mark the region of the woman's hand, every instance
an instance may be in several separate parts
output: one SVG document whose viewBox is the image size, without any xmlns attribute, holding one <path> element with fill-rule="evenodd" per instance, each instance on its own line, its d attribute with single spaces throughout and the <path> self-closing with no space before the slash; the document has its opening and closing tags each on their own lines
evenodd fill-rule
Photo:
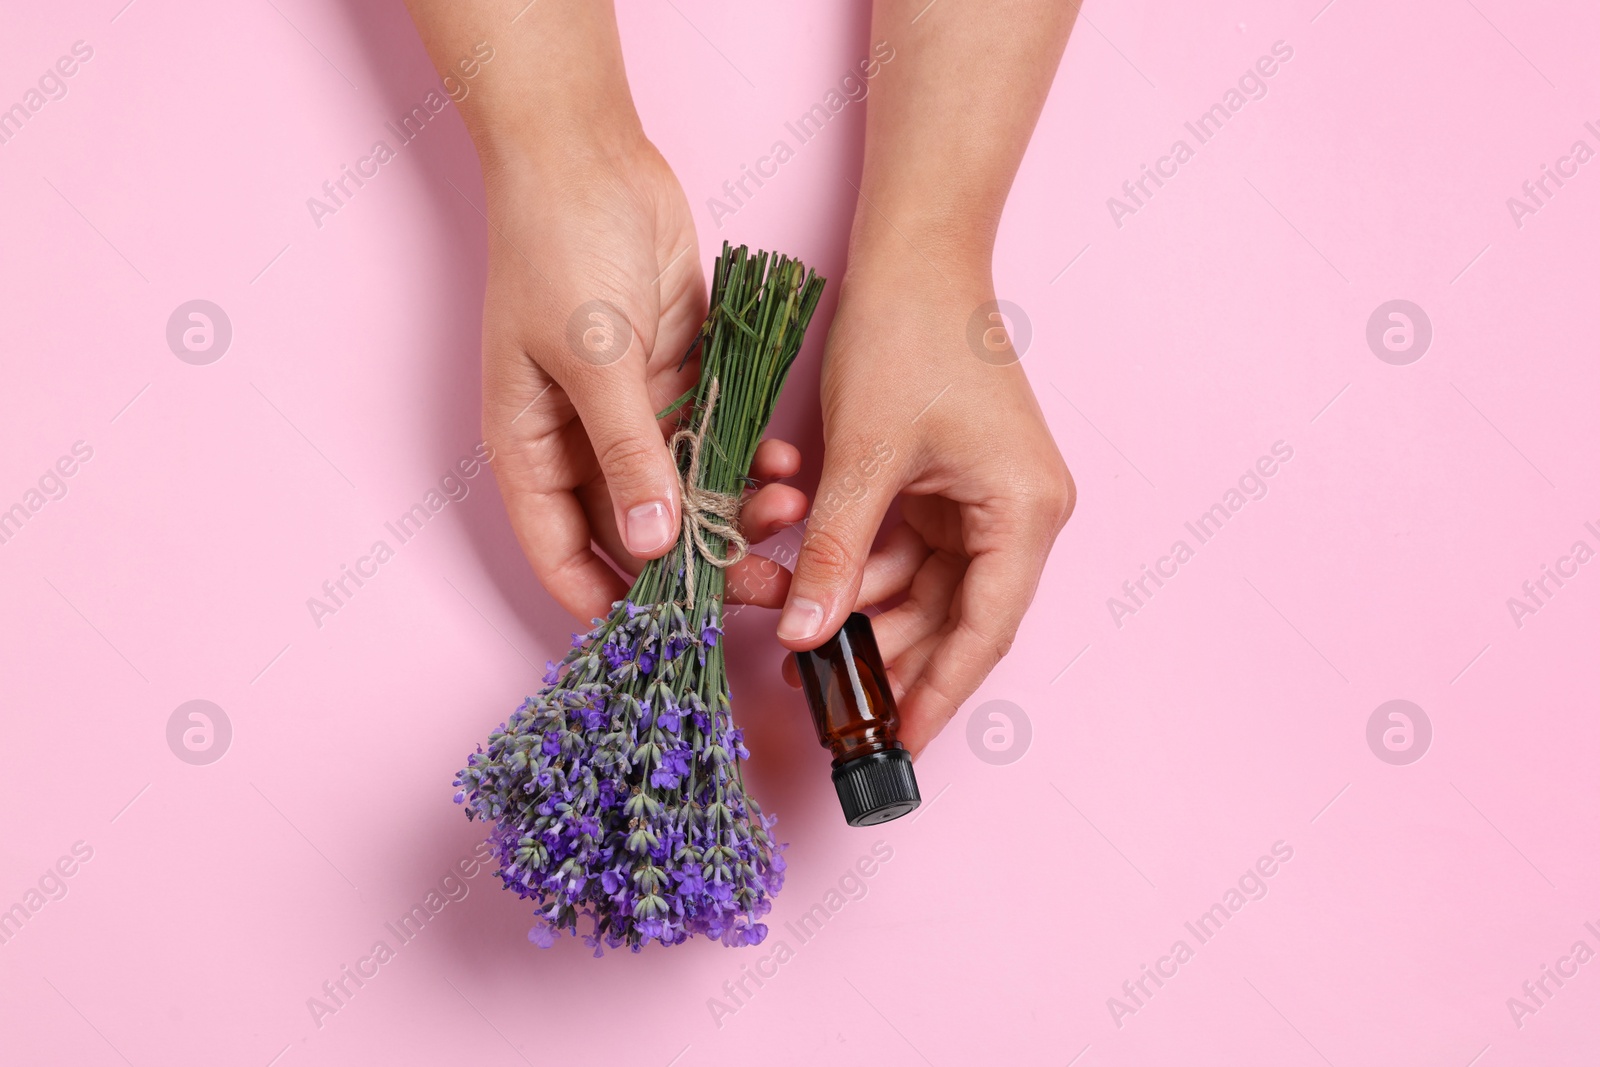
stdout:
<svg viewBox="0 0 1600 1067">
<path fill-rule="evenodd" d="M 984 314 L 994 297 L 986 258 L 958 267 L 947 258 L 937 270 L 912 254 L 853 258 L 827 345 L 821 385 L 826 456 L 814 510 L 805 531 L 778 637 L 791 649 L 813 648 L 840 627 L 848 612 L 904 595 L 905 600 L 874 618 L 874 629 L 900 708 L 900 739 L 915 755 L 938 733 L 1008 650 L 1034 592 L 1053 541 L 1073 510 L 1076 489 L 999 323 Z M 887 511 L 898 496 L 901 520 L 871 549 Z"/>
<path fill-rule="evenodd" d="M 1003 207 L 1076 16 L 1078 6 L 1046 0 L 1008 0 L 1003 4 L 941 6 L 929 19 L 926 0 L 874 0 L 871 39 L 886 50 L 868 102 L 866 142 L 847 271 L 825 355 L 822 394 L 826 455 L 822 479 L 777 634 L 791 650 L 812 649 L 839 627 L 851 609 L 906 593 L 907 600 L 876 618 L 873 629 L 898 691 L 902 692 L 900 739 L 915 755 L 940 731 L 1008 649 L 1037 584 L 1048 550 L 1074 505 L 1074 487 L 1021 368 L 996 356 L 1007 348 L 993 309 L 992 255 Z M 868 556 L 886 512 L 898 494 L 902 520 Z"/>
<path fill-rule="evenodd" d="M 656 416 L 697 381 L 698 364 L 682 359 L 705 314 L 707 297 L 695 230 L 684 193 L 664 159 L 643 134 L 625 75 L 612 5 L 560 0 L 512 11 L 497 0 L 406 0 L 437 68 L 463 91 L 453 95 L 479 154 L 487 197 L 489 264 L 483 323 L 484 435 L 496 454 L 493 464 L 517 537 L 541 582 L 562 605 L 582 620 L 605 615 L 627 585 L 595 547 L 628 574 L 671 549 L 681 527 L 679 478 Z M 770 484 L 750 495 L 743 514 L 744 534 L 754 544 L 804 515 L 806 498 L 792 487 Z M 781 442 L 765 442 L 756 454 L 751 475 L 763 481 L 795 473 L 799 453 Z M 746 573 L 764 562 L 750 559 L 729 569 L 730 585 L 750 589 L 752 603 L 781 604 L 787 578 L 749 583 Z"/>
<path fill-rule="evenodd" d="M 681 528 L 680 478 L 655 415 L 696 384 L 699 364 L 683 359 L 705 315 L 707 296 L 692 218 L 684 194 L 666 162 L 642 136 L 597 137 L 590 131 L 575 145 L 486 159 L 490 259 L 483 327 L 484 433 L 495 454 L 494 468 L 517 536 L 540 580 L 556 599 L 581 619 L 605 615 L 626 584 L 591 544 L 630 574 L 674 545 Z M 753 544 L 804 516 L 806 497 L 793 487 L 768 483 L 746 500 L 743 530 Z M 762 481 L 789 476 L 799 467 L 798 451 L 783 442 L 767 441 L 758 449 L 752 475 Z M 787 582 L 747 582 L 745 572 L 765 564 L 753 556 L 729 570 L 730 589 L 751 589 L 753 603 L 781 605 Z"/>
</svg>

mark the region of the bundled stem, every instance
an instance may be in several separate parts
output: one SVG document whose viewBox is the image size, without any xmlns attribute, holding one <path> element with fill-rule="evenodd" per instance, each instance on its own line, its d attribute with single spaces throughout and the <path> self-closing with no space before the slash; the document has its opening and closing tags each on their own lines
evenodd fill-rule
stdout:
<svg viewBox="0 0 1600 1067">
<path fill-rule="evenodd" d="M 524 703 L 472 758 L 455 780 L 469 817 L 496 823 L 491 839 L 505 886 L 538 903 L 542 919 L 529 938 L 548 945 L 559 931 L 576 932 L 580 914 L 594 921 L 584 938 L 593 948 L 678 943 L 697 933 L 719 938 L 729 945 L 759 943 L 767 929 L 758 921 L 782 883 L 784 862 L 769 832 L 773 822 L 744 791 L 739 762 L 749 754 L 731 715 L 721 624 L 728 539 L 720 522 L 701 522 L 700 537 L 683 536 L 668 554 L 647 564 L 625 598 L 546 673 L 544 690 Z M 825 283 L 797 261 L 725 246 L 715 268 L 710 312 L 697 338 L 702 369 L 689 414 L 694 442 L 679 454 L 680 473 L 706 493 L 736 502 Z"/>
<path fill-rule="evenodd" d="M 756 448 L 763 436 L 825 283 L 798 261 L 778 256 L 769 271 L 766 251 L 750 257 L 745 247 L 731 250 L 726 243 L 714 271 L 711 308 L 697 338 L 701 359 L 700 382 L 692 392 L 694 412 L 703 412 L 714 382 L 719 390 L 707 437 L 709 453 L 701 452 L 698 486 L 715 493 L 738 495 L 743 489 Z M 695 556 L 693 546 L 681 540 L 668 555 L 647 564 L 628 595 L 635 602 L 655 601 L 683 572 L 688 558 L 697 563 L 696 588 L 721 589 L 723 585 L 713 565 Z M 712 548 L 723 549 L 725 541 L 713 540 Z"/>
</svg>

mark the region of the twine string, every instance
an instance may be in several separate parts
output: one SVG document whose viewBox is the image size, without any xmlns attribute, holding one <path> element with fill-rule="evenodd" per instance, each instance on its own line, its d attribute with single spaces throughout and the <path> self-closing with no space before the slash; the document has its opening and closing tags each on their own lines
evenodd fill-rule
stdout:
<svg viewBox="0 0 1600 1067">
<path fill-rule="evenodd" d="M 669 448 L 676 460 L 680 454 L 680 448 L 687 448 L 687 468 L 682 477 L 681 506 L 685 552 L 684 566 L 687 606 L 691 610 L 695 604 L 695 560 L 691 557 L 690 548 L 714 568 L 725 569 L 749 555 L 749 543 L 737 527 L 741 504 L 739 495 L 722 493 L 699 486 L 701 453 L 719 395 L 720 384 L 718 378 L 712 378 L 698 427 L 680 429 L 669 439 Z M 725 554 L 716 554 L 706 539 L 707 534 L 721 537 L 726 544 Z"/>
</svg>

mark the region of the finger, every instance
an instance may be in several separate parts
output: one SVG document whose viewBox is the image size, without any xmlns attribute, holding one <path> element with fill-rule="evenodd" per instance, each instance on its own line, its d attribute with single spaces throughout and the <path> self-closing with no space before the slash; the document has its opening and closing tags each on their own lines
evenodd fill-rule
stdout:
<svg viewBox="0 0 1600 1067">
<path fill-rule="evenodd" d="M 759 444 L 754 454 L 750 474 L 753 479 L 762 482 L 791 477 L 798 473 L 801 465 L 801 455 L 799 449 L 789 442 L 769 437 Z"/>
<path fill-rule="evenodd" d="M 482 431 L 491 449 L 491 466 L 516 537 L 536 576 L 559 604 L 583 621 L 606 614 L 625 588 L 614 570 L 592 550 L 589 519 L 572 489 L 593 473 L 581 428 L 572 420 L 569 398 L 547 374 L 530 361 L 522 347 L 486 338 L 483 367 L 484 389 Z"/>
<path fill-rule="evenodd" d="M 856 611 L 882 602 L 907 591 L 923 562 L 930 554 L 931 550 L 920 534 L 908 524 L 902 522 L 894 527 L 868 557 L 864 568 L 862 583 L 857 598 Z"/>
<path fill-rule="evenodd" d="M 661 312 L 652 351 L 656 364 L 676 367 L 685 363 L 684 356 L 691 348 L 706 316 L 708 301 L 706 277 L 697 252 L 698 244 L 692 221 L 686 218 L 687 233 L 669 237 L 657 250 L 657 260 L 661 273 L 657 280 L 658 299 Z M 687 367 L 693 368 L 697 360 L 687 360 Z M 696 371 L 691 382 L 699 379 Z"/>
<path fill-rule="evenodd" d="M 791 652 L 785 655 L 781 665 L 781 674 L 785 682 L 793 689 L 800 689 L 802 685 L 795 654 Z"/>
<path fill-rule="evenodd" d="M 952 615 L 966 568 L 966 560 L 941 551 L 932 556 L 913 583 L 911 597 L 891 611 L 882 613 L 875 620 L 875 630 L 884 636 L 880 645 L 896 700 L 902 700 L 928 668 L 943 638 L 956 625 Z"/>
<path fill-rule="evenodd" d="M 777 482 L 762 487 L 745 500 L 740 510 L 739 521 L 740 530 L 750 544 L 758 544 L 801 521 L 805 517 L 808 501 L 806 494 L 794 487 Z"/>
<path fill-rule="evenodd" d="M 902 726 L 898 737 L 915 756 L 938 734 L 1009 649 L 1042 571 L 1051 536 L 1019 538 L 1016 546 L 979 552 L 968 566 L 955 602 L 955 624 L 927 657 L 927 663 L 900 708 Z"/>
<path fill-rule="evenodd" d="M 611 567 L 593 551 L 588 520 L 576 496 L 570 491 L 541 491 L 525 475 L 525 468 L 500 461 L 493 466 L 517 539 L 542 585 L 569 612 L 583 621 L 605 616 L 614 602 L 626 594 L 627 586 Z"/>
<path fill-rule="evenodd" d="M 594 479 L 576 488 L 575 493 L 587 517 L 592 539 L 615 566 L 630 577 L 636 577 L 641 572 L 646 561 L 631 554 L 627 549 L 617 525 L 609 491 L 602 480 Z"/>
<path fill-rule="evenodd" d="M 807 502 L 805 494 L 790 486 L 774 483 L 763 487 L 747 498 L 741 510 L 740 529 L 751 544 L 760 543 L 804 518 Z M 791 576 L 787 568 L 768 556 L 753 554 L 728 568 L 727 595 L 730 601 L 771 608 L 782 607 L 788 592 Z"/>
<path fill-rule="evenodd" d="M 747 497 L 740 511 L 740 528 L 749 544 L 758 544 L 800 521 L 805 516 L 808 500 L 804 493 L 791 486 L 771 483 Z M 642 571 L 645 561 L 629 553 L 617 528 L 605 487 L 596 480 L 579 487 L 577 495 L 587 514 L 593 539 L 618 567 L 635 577 Z M 737 576 L 743 573 L 736 564 L 728 569 L 730 590 Z M 770 607 L 781 606 L 782 600 L 771 604 L 764 597 L 761 601 L 741 600 Z M 779 596 L 788 591 L 786 571 Z M 764 583 L 770 586 L 775 576 L 768 575 Z M 755 579 L 756 575 L 746 574 L 747 578 Z M 729 599 L 740 600 L 736 594 Z"/>
<path fill-rule="evenodd" d="M 636 333 L 623 356 L 610 364 L 595 366 L 571 357 L 562 360 L 557 379 L 573 403 L 591 443 L 611 497 L 615 522 L 628 553 L 643 560 L 663 555 L 677 539 L 679 518 L 679 484 L 677 471 L 651 407 L 643 369 L 644 355 Z"/>
<path fill-rule="evenodd" d="M 912 660 L 903 660 L 898 663 L 886 666 L 890 689 L 897 705 L 904 702 L 907 693 L 926 661 L 925 655 Z M 930 639 L 928 643 L 931 649 L 936 642 Z"/>
<path fill-rule="evenodd" d="M 910 584 L 908 597 L 903 603 L 874 617 L 874 628 L 881 654 L 886 661 L 898 660 L 916 645 L 947 627 L 951 617 L 951 605 L 966 569 L 966 561 L 952 553 L 940 551 L 929 556 Z"/>
<path fill-rule="evenodd" d="M 726 599 L 730 602 L 768 608 L 779 608 L 785 603 L 791 579 L 791 573 L 776 561 L 766 556 L 752 554 L 727 569 Z"/>
<path fill-rule="evenodd" d="M 776 632 L 780 641 L 792 650 L 812 649 L 837 630 L 856 603 L 864 566 L 874 539 L 898 487 L 878 446 L 829 447 L 817 494 L 797 560 L 789 596 Z"/>
<path fill-rule="evenodd" d="M 954 624 L 949 622 L 906 647 L 894 659 L 887 659 L 885 664 L 897 703 L 901 702 L 931 665 L 941 642 Z"/>
</svg>

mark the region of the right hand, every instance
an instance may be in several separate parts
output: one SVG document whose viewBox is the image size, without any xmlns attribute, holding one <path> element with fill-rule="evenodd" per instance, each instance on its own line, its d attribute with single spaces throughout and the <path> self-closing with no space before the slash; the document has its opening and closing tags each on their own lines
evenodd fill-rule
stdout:
<svg viewBox="0 0 1600 1067">
<path fill-rule="evenodd" d="M 594 544 L 630 575 L 671 548 L 681 531 L 680 481 L 661 426 L 654 417 L 698 381 L 698 360 L 680 363 L 706 313 L 707 297 L 693 221 L 680 184 L 653 145 L 639 135 L 617 136 L 608 142 L 596 135 L 577 145 L 485 161 L 489 258 L 483 327 L 483 432 L 494 453 L 493 467 L 517 537 L 541 582 L 554 598 L 581 620 L 604 616 L 628 586 L 594 549 Z M 771 481 L 797 472 L 800 454 L 792 445 L 769 439 L 756 452 L 751 476 L 766 483 L 746 500 L 740 524 L 752 545 L 805 516 L 808 501 L 798 489 Z M 788 594 L 788 573 L 776 564 L 753 555 L 728 570 L 729 598 L 777 608 Z"/>
</svg>

